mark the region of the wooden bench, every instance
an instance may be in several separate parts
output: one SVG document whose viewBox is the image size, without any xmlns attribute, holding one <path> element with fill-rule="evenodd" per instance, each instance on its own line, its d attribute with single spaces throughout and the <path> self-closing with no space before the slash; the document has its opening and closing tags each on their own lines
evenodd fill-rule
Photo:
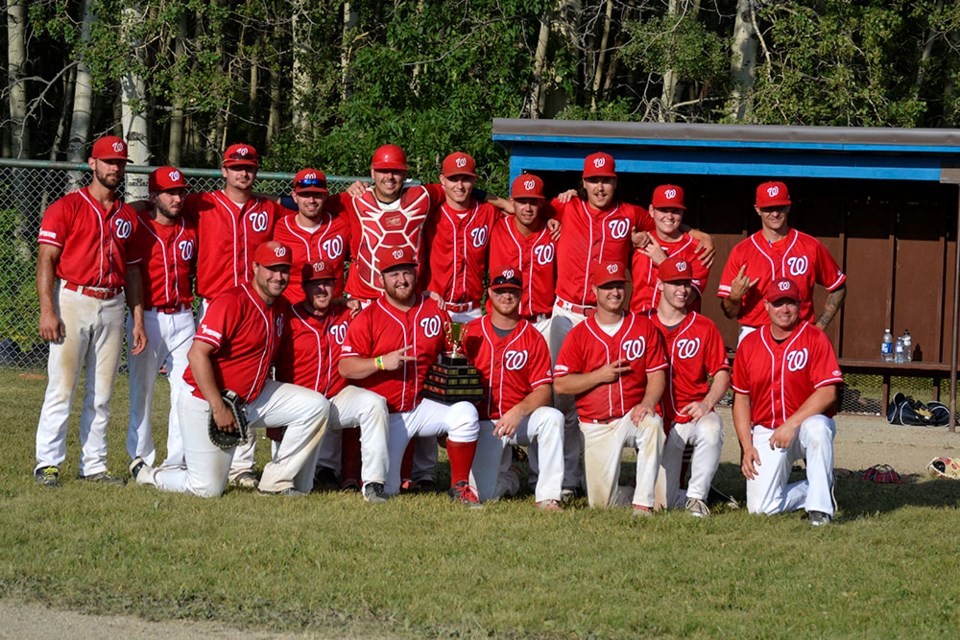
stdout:
<svg viewBox="0 0 960 640">
<path fill-rule="evenodd" d="M 950 364 L 923 362 L 896 363 L 877 360 L 857 360 L 840 358 L 839 363 L 844 374 L 855 374 L 878 375 L 882 377 L 881 398 L 881 406 L 885 412 L 889 401 L 891 377 L 895 376 L 932 378 L 933 383 L 932 390 L 934 399 L 939 401 L 941 380 L 950 378 Z"/>
</svg>

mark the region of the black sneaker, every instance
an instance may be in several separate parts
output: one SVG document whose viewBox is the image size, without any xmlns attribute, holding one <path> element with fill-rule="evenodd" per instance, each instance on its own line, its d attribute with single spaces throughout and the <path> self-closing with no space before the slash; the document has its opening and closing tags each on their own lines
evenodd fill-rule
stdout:
<svg viewBox="0 0 960 640">
<path fill-rule="evenodd" d="M 811 526 L 817 527 L 831 524 L 832 520 L 832 516 L 824 512 L 816 511 L 810 511 L 808 514 L 808 520 Z"/>
<path fill-rule="evenodd" d="M 257 489 L 259 481 L 256 475 L 251 471 L 245 471 L 238 474 L 230 483 L 233 486 L 241 489 L 252 490 Z"/>
<path fill-rule="evenodd" d="M 258 489 L 258 493 L 261 495 L 270 496 L 281 496 L 294 498 L 305 497 L 307 494 L 292 487 L 277 491 L 267 491 Z"/>
<path fill-rule="evenodd" d="M 481 509 L 482 505 L 474 491 L 466 481 L 461 481 L 452 487 L 448 493 L 451 501 L 457 503 L 463 504 L 472 509 Z"/>
<path fill-rule="evenodd" d="M 132 460 L 129 466 L 129 470 L 132 478 L 136 480 L 143 467 L 147 465 L 143 458 L 138 456 Z"/>
<path fill-rule="evenodd" d="M 53 488 L 59 488 L 61 485 L 59 479 L 59 468 L 56 466 L 48 466 L 35 470 L 34 475 L 36 482 L 44 487 Z"/>
<path fill-rule="evenodd" d="M 117 486 L 121 486 L 125 484 L 124 480 L 113 475 L 105 471 L 85 476 L 80 476 L 79 480 L 87 482 L 113 485 Z"/>
<path fill-rule="evenodd" d="M 366 484 L 363 488 L 363 497 L 365 501 L 371 504 L 381 504 L 387 502 L 388 499 L 384 492 L 384 484 L 372 482 Z"/>
</svg>

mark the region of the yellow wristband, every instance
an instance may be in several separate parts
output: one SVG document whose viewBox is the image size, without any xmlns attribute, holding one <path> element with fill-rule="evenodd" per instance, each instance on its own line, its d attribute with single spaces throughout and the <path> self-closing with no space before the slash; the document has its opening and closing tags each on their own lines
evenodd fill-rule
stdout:
<svg viewBox="0 0 960 640">
<path fill-rule="evenodd" d="M 382 356 L 377 356 L 375 359 L 375 366 L 376 366 L 378 370 L 384 370 L 384 366 Z"/>
</svg>

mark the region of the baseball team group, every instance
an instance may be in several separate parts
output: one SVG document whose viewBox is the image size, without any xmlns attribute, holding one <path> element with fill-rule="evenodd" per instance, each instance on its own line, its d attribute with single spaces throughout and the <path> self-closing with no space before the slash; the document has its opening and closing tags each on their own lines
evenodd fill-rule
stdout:
<svg viewBox="0 0 960 640">
<path fill-rule="evenodd" d="M 842 375 L 825 329 L 845 300 L 845 275 L 820 241 L 789 226 L 790 196 L 782 181 L 758 185 L 755 208 L 763 227 L 732 248 L 716 293 L 725 316 L 740 323 L 739 343 L 731 366 L 718 327 L 700 311 L 714 256 L 711 236 L 684 224 L 684 191 L 679 185 L 658 185 L 647 209 L 618 200 L 615 159 L 603 151 L 586 156 L 580 185 L 549 200 L 540 177 L 526 173 L 515 178 L 508 198 L 478 190 L 474 159 L 460 151 L 445 157 L 437 184 L 410 185 L 403 149 L 385 144 L 373 153 L 370 184 L 356 183 L 341 194 L 329 194 L 324 172 L 308 167 L 297 172 L 289 197 L 255 192 L 259 154 L 248 144 L 234 144 L 223 153 L 221 190 L 194 194 L 177 168 L 159 167 L 149 177 L 149 199 L 125 204 L 118 194 L 128 160 L 125 141 L 109 135 L 94 142 L 90 156 L 91 183 L 49 205 L 42 218 L 37 269 L 41 337 L 49 343 L 48 382 L 37 429 L 35 478 L 42 486 L 59 487 L 71 409 L 79 380 L 84 379 L 80 420 L 80 481 L 123 484 L 106 469 L 111 396 L 126 336 L 130 406 L 126 443 L 131 478 L 161 490 L 215 498 L 231 486 L 291 497 L 306 495 L 318 484 L 358 492 L 367 503 L 383 503 L 400 492 L 432 489 L 440 445 L 449 459 L 451 500 L 471 506 L 519 493 L 526 478 L 539 509 L 561 512 L 572 497 L 585 495 L 591 507 L 628 506 L 641 518 L 663 508 L 684 509 L 695 517 L 708 517 L 725 430 L 714 408 L 733 385 L 733 415 L 750 513 L 772 514 L 803 509 L 814 527 L 833 519 L 833 415 Z M 451 347 L 451 323 L 467 325 L 457 346 L 477 372 L 484 399 L 476 402 L 423 396 L 434 362 Z M 152 434 L 152 400 L 159 371 L 169 379 L 170 405 L 165 458 L 159 459 Z M 621 486 L 621 455 L 626 448 L 636 451 L 636 485 Z M 272 451 L 259 475 L 254 464 L 259 430 Z M 818 316 L 811 301 L 817 282 L 828 292 Z M 790 483 L 793 461 L 805 458 L 806 478 Z M 230 447 L 211 436 L 241 432 L 249 434 Z"/>
</svg>

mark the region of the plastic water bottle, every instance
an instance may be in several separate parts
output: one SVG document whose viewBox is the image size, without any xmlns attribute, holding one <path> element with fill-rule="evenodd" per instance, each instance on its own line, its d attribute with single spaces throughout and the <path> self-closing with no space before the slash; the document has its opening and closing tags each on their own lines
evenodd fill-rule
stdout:
<svg viewBox="0 0 960 640">
<path fill-rule="evenodd" d="M 912 362 L 912 338 L 910 334 L 908 329 L 905 329 L 902 337 L 904 346 L 904 362 Z"/>
<path fill-rule="evenodd" d="M 896 338 L 895 346 L 894 351 L 894 363 L 905 363 L 904 344 L 904 340 L 902 336 Z"/>
<path fill-rule="evenodd" d="M 886 329 L 883 338 L 881 346 L 881 359 L 885 362 L 892 362 L 894 358 L 894 340 L 890 329 Z"/>
</svg>

